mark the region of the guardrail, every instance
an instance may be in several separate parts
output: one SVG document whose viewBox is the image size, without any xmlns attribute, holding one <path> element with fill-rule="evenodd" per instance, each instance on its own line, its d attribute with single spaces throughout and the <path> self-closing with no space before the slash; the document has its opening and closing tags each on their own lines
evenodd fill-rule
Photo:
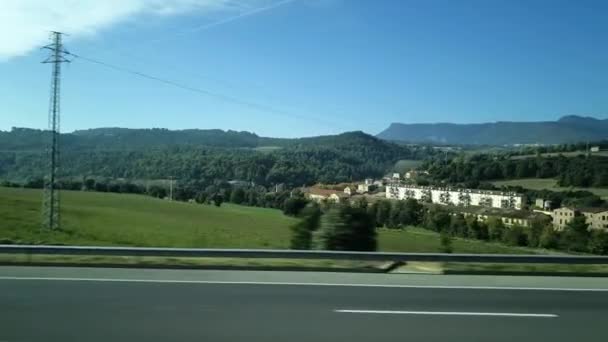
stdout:
<svg viewBox="0 0 608 342">
<path fill-rule="evenodd" d="M 160 257 L 193 257 L 216 258 L 271 258 L 294 259 L 320 259 L 343 260 L 380 261 L 406 261 L 492 263 L 527 263 L 550 264 L 608 264 L 608 256 L 540 255 L 475 254 L 410 253 L 363 252 L 343 251 L 338 251 L 251 249 L 209 249 L 187 248 L 159 248 L 137 247 L 108 247 L 74 246 L 34 245 L 0 245 L 0 254 L 75 255 L 108 256 L 137 256 Z"/>
</svg>

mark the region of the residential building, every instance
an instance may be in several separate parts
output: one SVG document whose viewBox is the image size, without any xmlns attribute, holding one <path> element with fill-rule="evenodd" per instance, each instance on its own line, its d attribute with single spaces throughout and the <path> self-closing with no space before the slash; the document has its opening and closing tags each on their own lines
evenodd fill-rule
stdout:
<svg viewBox="0 0 608 342">
<path fill-rule="evenodd" d="M 351 193 L 350 187 L 346 187 L 343 191 L 337 190 L 320 188 L 320 187 L 313 186 L 304 190 L 305 196 L 309 199 L 316 202 L 320 202 L 324 200 L 332 201 L 337 203 L 342 201 L 346 198 L 350 197 L 350 191 Z"/>
<path fill-rule="evenodd" d="M 367 184 L 358 184 L 357 187 L 357 193 L 365 193 L 369 191 L 369 185 Z"/>
<path fill-rule="evenodd" d="M 593 146 L 590 148 L 590 152 L 595 153 L 593 152 L 598 152 L 600 151 L 600 147 L 598 146 Z"/>
<path fill-rule="evenodd" d="M 386 198 L 391 199 L 402 199 L 413 198 L 426 203 L 430 202 L 439 204 L 461 206 L 465 207 L 472 206 L 477 206 L 499 208 L 521 210 L 524 202 L 523 195 L 512 192 L 505 192 L 481 190 L 441 188 L 407 185 L 391 185 L 386 187 Z"/>
<path fill-rule="evenodd" d="M 485 222 L 488 218 L 493 217 L 499 218 L 506 227 L 517 225 L 524 227 L 530 227 L 534 219 L 541 219 L 549 221 L 551 216 L 540 213 L 523 210 L 504 209 L 481 207 L 454 207 L 453 212 L 458 213 L 458 212 L 462 213 L 465 217 L 474 216 L 480 221 Z"/>
<path fill-rule="evenodd" d="M 551 210 L 552 203 L 553 202 L 549 200 L 545 200 L 541 198 L 537 198 L 535 201 L 535 206 L 540 209 L 543 210 Z"/>
<path fill-rule="evenodd" d="M 427 175 L 429 174 L 428 171 L 422 171 L 414 170 L 410 170 L 405 173 L 405 179 L 413 179 L 420 176 L 421 175 Z"/>
<path fill-rule="evenodd" d="M 577 212 L 576 210 L 566 207 L 563 207 L 553 210 L 552 218 L 553 224 L 554 229 L 559 230 L 563 230 L 568 223 L 576 216 Z"/>
<path fill-rule="evenodd" d="M 352 189 L 350 189 L 352 188 L 348 186 L 346 187 L 345 187 L 343 191 L 345 194 L 349 195 L 349 196 L 353 194 L 354 190 Z"/>
<path fill-rule="evenodd" d="M 553 210 L 552 215 L 553 221 L 553 225 L 556 230 L 563 230 L 566 226 L 575 216 L 582 215 L 586 218 L 586 221 L 589 225 L 589 229 L 604 229 L 608 230 L 608 208 L 573 208 L 564 207 Z"/>
<path fill-rule="evenodd" d="M 581 208 L 580 211 L 586 218 L 586 220 L 589 225 L 589 229 L 603 229 L 608 230 L 608 208 Z"/>
</svg>

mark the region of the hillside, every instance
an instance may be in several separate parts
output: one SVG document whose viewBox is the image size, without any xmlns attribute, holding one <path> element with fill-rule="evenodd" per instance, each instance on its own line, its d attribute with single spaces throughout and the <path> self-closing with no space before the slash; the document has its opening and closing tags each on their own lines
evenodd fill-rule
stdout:
<svg viewBox="0 0 608 342">
<path fill-rule="evenodd" d="M 455 124 L 447 123 L 425 124 L 412 124 L 394 123 L 376 136 L 382 139 L 415 143 L 428 142 L 447 144 L 498 145 L 531 144 L 555 144 L 585 141 L 595 141 L 608 138 L 608 119 L 599 120 L 591 117 L 565 116 L 556 121 L 534 122 L 503 122 L 472 124 Z"/>
<path fill-rule="evenodd" d="M 382 176 L 400 159 L 421 159 L 433 151 L 427 148 L 402 146 L 382 140 L 362 132 L 349 132 L 337 135 L 294 139 L 261 138 L 253 133 L 215 130 L 194 130 L 174 131 L 159 129 L 135 129 L 110 128 L 79 131 L 61 135 L 61 152 L 62 177 L 89 177 L 143 179 L 164 179 L 170 177 L 183 181 L 195 181 L 207 186 L 218 180 L 240 179 L 262 185 L 270 185 L 281 183 L 296 186 L 321 182 L 335 183 Z M 45 170 L 44 148 L 50 133 L 38 130 L 16 128 L 9 132 L 0 132 L 0 179 L 22 182 L 43 177 Z M 264 145 L 275 148 L 264 149 Z"/>
</svg>

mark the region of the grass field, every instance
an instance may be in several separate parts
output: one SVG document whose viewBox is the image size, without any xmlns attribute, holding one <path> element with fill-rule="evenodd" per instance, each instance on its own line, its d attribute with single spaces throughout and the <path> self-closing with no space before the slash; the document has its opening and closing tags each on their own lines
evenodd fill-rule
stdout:
<svg viewBox="0 0 608 342">
<path fill-rule="evenodd" d="M 404 159 L 397 162 L 396 161 L 394 168 L 395 172 L 403 173 L 419 166 L 422 164 L 422 160 L 414 160 Z"/>
<path fill-rule="evenodd" d="M 441 252 L 441 247 L 438 233 L 418 227 L 409 227 L 402 230 L 388 229 L 380 229 L 378 236 L 379 250 L 389 252 Z M 497 243 L 493 243 L 474 240 L 455 238 L 453 241 L 453 248 L 455 253 L 494 253 L 517 254 L 531 254 L 548 253 L 548 251 L 537 249 L 518 247 L 512 247 Z"/>
<path fill-rule="evenodd" d="M 41 194 L 40 190 L 8 188 L 0 188 L 0 239 L 9 239 L 15 242 L 34 243 L 54 243 L 92 245 L 116 245 L 141 246 L 243 248 L 251 247 L 266 248 L 287 248 L 289 241 L 289 226 L 295 223 L 296 219 L 285 216 L 278 210 L 248 207 L 225 204 L 220 207 L 167 201 L 138 195 L 62 191 L 62 230 L 57 232 L 46 232 L 39 229 L 41 217 Z"/>
<path fill-rule="evenodd" d="M 555 191 L 579 190 L 589 191 L 605 199 L 608 199 L 608 188 L 603 188 L 591 187 L 587 188 L 577 187 L 560 187 L 556 184 L 556 180 L 550 178 L 546 179 L 536 178 L 525 178 L 519 179 L 497 181 L 491 182 L 497 186 L 521 186 L 528 189 L 539 190 L 545 189 Z"/>
<path fill-rule="evenodd" d="M 55 232 L 40 231 L 41 192 L 37 190 L 0 187 L 0 241 L 32 244 L 51 243 L 56 244 L 188 247 L 227 248 L 288 248 L 290 236 L 289 226 L 295 223 L 296 219 L 285 216 L 278 210 L 248 207 L 226 204 L 219 207 L 168 201 L 137 195 L 68 191 L 62 192 L 63 209 L 62 230 Z M 420 228 L 413 227 L 400 230 L 378 229 L 378 250 L 401 252 L 440 252 L 439 237 L 437 233 Z M 471 253 L 535 253 L 540 251 L 472 240 L 454 239 L 454 252 Z"/>
</svg>

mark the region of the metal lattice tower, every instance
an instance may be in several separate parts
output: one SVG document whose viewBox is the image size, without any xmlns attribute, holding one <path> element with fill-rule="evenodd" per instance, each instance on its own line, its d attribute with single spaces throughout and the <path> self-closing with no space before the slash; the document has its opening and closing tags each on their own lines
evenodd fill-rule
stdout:
<svg viewBox="0 0 608 342">
<path fill-rule="evenodd" d="M 43 48 L 51 51 L 50 55 L 43 63 L 48 63 L 52 64 L 52 75 L 49 110 L 48 117 L 48 128 L 50 132 L 50 140 L 47 151 L 47 174 L 44 179 L 42 222 L 43 228 L 50 229 L 58 229 L 60 226 L 60 201 L 58 181 L 59 165 L 59 146 L 60 124 L 60 88 L 61 64 L 70 61 L 65 57 L 68 52 L 63 48 L 62 39 L 62 33 L 58 32 L 51 32 L 51 39 L 52 43 Z"/>
</svg>

